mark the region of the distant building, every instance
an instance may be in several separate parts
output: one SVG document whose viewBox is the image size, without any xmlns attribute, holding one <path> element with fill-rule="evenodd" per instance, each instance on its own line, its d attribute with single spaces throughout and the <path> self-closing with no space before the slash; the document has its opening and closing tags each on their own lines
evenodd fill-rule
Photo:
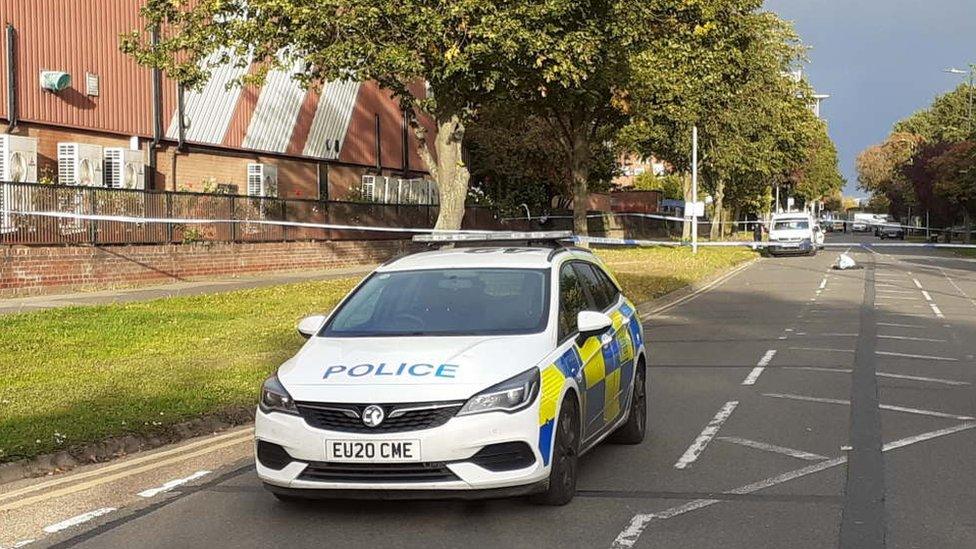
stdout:
<svg viewBox="0 0 976 549">
<path fill-rule="evenodd" d="M 38 179 L 56 179 L 70 155 L 97 155 L 97 151 L 138 149 L 145 164 L 144 186 L 159 190 L 219 190 L 243 194 L 274 193 L 283 198 L 342 199 L 371 195 L 375 200 L 390 200 L 390 189 L 402 190 L 404 182 L 426 184 L 426 169 L 416 151 L 418 145 L 396 101 L 374 83 L 329 82 L 319 91 L 303 91 L 286 72 L 273 71 L 263 87 L 226 88 L 224 84 L 254 68 L 217 68 L 212 79 L 202 90 L 180 92 L 175 82 L 157 74 L 159 86 L 154 86 L 154 71 L 140 66 L 119 51 L 119 34 L 145 26 L 138 12 L 143 3 L 135 0 L 0 0 L 0 12 L 15 46 L 8 52 L 4 39 L 0 59 L 0 133 L 36 138 Z M 108 185 L 106 173 L 84 181 Z M 59 144 L 82 144 L 59 149 Z M 8 69 L 15 77 L 8 82 Z"/>
<path fill-rule="evenodd" d="M 658 176 L 664 175 L 667 169 L 665 163 L 653 157 L 643 157 L 635 153 L 629 152 L 625 152 L 618 156 L 617 160 L 619 173 L 612 181 L 613 186 L 622 189 L 632 188 L 636 177 L 645 173 L 652 173 Z"/>
</svg>

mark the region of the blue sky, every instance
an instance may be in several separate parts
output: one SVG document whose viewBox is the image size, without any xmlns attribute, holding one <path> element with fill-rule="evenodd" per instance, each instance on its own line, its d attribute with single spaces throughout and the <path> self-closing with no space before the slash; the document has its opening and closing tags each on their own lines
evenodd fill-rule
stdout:
<svg viewBox="0 0 976 549">
<path fill-rule="evenodd" d="M 857 194 L 854 160 L 861 150 L 884 139 L 894 122 L 929 104 L 936 96 L 953 88 L 962 82 L 962 77 L 943 73 L 942 69 L 952 66 L 966 68 L 968 63 L 976 63 L 976 0 L 766 0 L 766 7 L 794 23 L 805 44 L 812 47 L 806 72 L 818 92 L 831 94 L 824 104 L 822 114 L 829 123 L 831 135 L 838 147 L 841 171 L 849 181 L 844 194 Z"/>
</svg>

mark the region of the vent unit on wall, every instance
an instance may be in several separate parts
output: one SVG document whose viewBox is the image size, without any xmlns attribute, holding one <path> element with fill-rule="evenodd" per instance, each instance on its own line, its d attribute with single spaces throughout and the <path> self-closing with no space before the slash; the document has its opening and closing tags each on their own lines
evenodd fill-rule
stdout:
<svg viewBox="0 0 976 549">
<path fill-rule="evenodd" d="M 116 147 L 104 148 L 104 179 L 107 187 L 123 189 L 145 189 L 145 159 L 142 151 Z"/>
<path fill-rule="evenodd" d="M 63 185 L 96 186 L 103 186 L 103 150 L 101 146 L 82 143 L 59 143 L 57 148 L 58 154 L 58 173 L 59 183 Z"/>
<path fill-rule="evenodd" d="M 247 167 L 247 185 L 248 195 L 252 196 L 267 197 L 277 197 L 278 190 L 277 167 L 272 165 L 260 163 L 249 163 Z"/>
<path fill-rule="evenodd" d="M 0 135 L 0 182 L 17 183 L 37 183 L 37 142 L 35 138 L 8 135 Z M 13 217 L 11 213 L 15 208 L 13 198 L 15 194 L 19 196 L 25 194 L 24 192 L 16 192 L 10 185 L 3 185 L 0 189 L 0 232 L 7 232 L 13 229 Z"/>
</svg>

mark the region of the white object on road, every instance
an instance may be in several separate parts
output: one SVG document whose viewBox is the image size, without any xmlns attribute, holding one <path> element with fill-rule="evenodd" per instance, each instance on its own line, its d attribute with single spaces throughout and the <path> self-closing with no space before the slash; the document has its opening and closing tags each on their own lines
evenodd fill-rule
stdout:
<svg viewBox="0 0 976 549">
<path fill-rule="evenodd" d="M 842 270 L 851 269 L 857 266 L 856 262 L 845 252 L 840 254 L 837 261 L 836 266 L 837 269 Z"/>
</svg>

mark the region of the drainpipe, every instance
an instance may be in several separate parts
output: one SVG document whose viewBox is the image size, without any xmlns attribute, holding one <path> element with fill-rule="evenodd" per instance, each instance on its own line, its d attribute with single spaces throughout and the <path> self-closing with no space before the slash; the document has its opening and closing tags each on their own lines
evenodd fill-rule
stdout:
<svg viewBox="0 0 976 549">
<path fill-rule="evenodd" d="M 153 138 L 149 150 L 149 165 L 150 169 L 147 174 L 146 188 L 153 188 L 158 164 L 157 161 L 158 149 L 163 136 L 162 91 L 162 74 L 159 68 L 152 68 L 153 134 Z M 156 26 L 152 31 L 151 39 L 154 49 L 159 43 L 159 30 Z"/>
<path fill-rule="evenodd" d="M 13 25 L 8 23 L 6 27 L 6 49 L 7 65 L 8 69 L 7 74 L 7 96 L 8 102 L 7 106 L 8 124 L 6 132 L 9 133 L 17 127 L 18 121 L 17 102 L 16 71 L 14 50 L 15 46 L 15 30 Z"/>
<path fill-rule="evenodd" d="M 177 93 L 178 121 L 178 149 L 181 153 L 186 149 L 185 134 L 186 127 L 185 124 L 185 106 L 184 87 L 182 83 L 178 83 Z"/>
</svg>

